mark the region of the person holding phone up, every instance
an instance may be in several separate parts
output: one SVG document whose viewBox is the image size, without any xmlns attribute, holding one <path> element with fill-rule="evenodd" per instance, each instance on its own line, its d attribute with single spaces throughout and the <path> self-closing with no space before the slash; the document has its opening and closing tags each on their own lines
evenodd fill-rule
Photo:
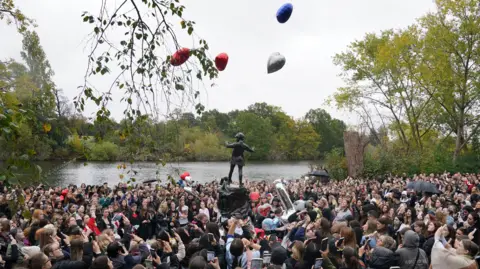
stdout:
<svg viewBox="0 0 480 269">
<path fill-rule="evenodd" d="M 234 225 L 230 225 L 227 236 L 226 249 L 225 257 L 228 269 L 234 269 L 238 267 L 242 267 L 244 269 L 248 269 L 248 261 L 254 258 L 260 258 L 260 252 L 256 249 L 260 249 L 260 246 L 251 243 L 247 240 L 238 238 L 234 238 L 235 230 L 239 223 L 239 219 L 234 219 L 233 222 Z M 250 247 L 255 248 L 250 254 L 247 258 L 247 251 Z"/>
</svg>

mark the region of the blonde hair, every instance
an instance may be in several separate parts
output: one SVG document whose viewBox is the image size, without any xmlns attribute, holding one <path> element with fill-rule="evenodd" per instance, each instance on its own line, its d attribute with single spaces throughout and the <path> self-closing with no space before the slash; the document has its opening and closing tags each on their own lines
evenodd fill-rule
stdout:
<svg viewBox="0 0 480 269">
<path fill-rule="evenodd" d="M 54 242 L 53 238 L 52 237 L 56 236 L 56 229 L 46 228 L 45 227 L 40 229 L 39 229 L 36 234 L 36 238 L 38 233 L 39 240 L 38 238 L 37 240 L 39 241 L 39 245 L 40 249 L 43 249 L 46 245 Z"/>
<path fill-rule="evenodd" d="M 83 257 L 83 248 L 84 244 L 83 240 L 79 239 L 75 239 L 71 241 L 70 252 L 70 260 L 75 261 L 82 261 Z"/>
<path fill-rule="evenodd" d="M 305 247 L 303 242 L 299 241 L 295 241 L 293 246 L 292 249 L 292 258 L 293 258 L 298 261 L 303 261 L 303 257 L 305 252 Z"/>
</svg>

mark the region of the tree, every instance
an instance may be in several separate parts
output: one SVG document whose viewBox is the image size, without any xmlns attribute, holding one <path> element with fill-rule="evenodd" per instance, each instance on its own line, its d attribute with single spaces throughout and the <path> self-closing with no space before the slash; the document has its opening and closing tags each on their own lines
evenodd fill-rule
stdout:
<svg viewBox="0 0 480 269">
<path fill-rule="evenodd" d="M 53 90 L 53 94 L 55 98 L 56 108 L 56 113 L 58 118 L 63 118 L 69 116 L 72 112 L 69 102 L 68 98 L 67 97 L 63 95 L 63 90 L 55 87 L 51 90 Z"/>
<path fill-rule="evenodd" d="M 112 91 L 122 92 L 124 95 L 121 101 L 126 107 L 124 114 L 126 118 L 132 120 L 145 114 L 157 116 L 159 110 L 157 99 L 161 96 L 165 96 L 169 107 L 171 95 L 177 95 L 186 100 L 197 100 L 200 93 L 196 87 L 204 77 L 214 79 L 219 74 L 213 63 L 207 56 L 208 44 L 204 39 L 198 39 L 193 35 L 195 23 L 182 17 L 186 6 L 181 5 L 178 0 L 124 0 L 120 2 L 113 8 L 106 0 L 102 0 L 102 7 L 98 15 L 94 15 L 88 12 L 82 13 L 83 21 L 92 25 L 92 50 L 88 58 L 88 69 L 85 76 L 85 82 L 80 93 L 75 99 L 74 104 L 80 112 L 84 110 L 87 101 L 93 101 L 99 108 L 96 114 L 97 120 L 108 119 L 110 115 L 108 104 L 112 99 Z M 190 53 L 199 63 L 194 63 L 193 59 L 181 66 L 175 67 L 170 64 L 171 55 L 181 47 L 172 26 L 172 21 L 176 23 L 180 22 L 182 27 L 194 40 L 198 47 L 191 48 Z M 111 88 L 97 94 L 93 90 L 89 83 L 89 77 L 93 75 L 104 75 L 112 72 L 116 72 Z M 124 33 L 125 38 L 116 43 L 108 38 L 112 32 Z M 205 109 L 201 103 L 196 103 L 195 108 L 200 113 Z M 119 71 L 115 71 L 118 65 Z"/>
<path fill-rule="evenodd" d="M 213 109 L 215 110 L 211 110 L 203 112 L 200 118 L 200 120 L 203 125 L 204 129 L 209 131 L 214 132 L 218 131 L 222 133 L 231 136 L 228 132 L 229 121 L 231 120 L 228 114 L 217 111 L 219 110 Z"/>
<path fill-rule="evenodd" d="M 313 159 L 319 155 L 317 149 L 319 145 L 321 140 L 321 136 L 316 132 L 311 124 L 307 120 L 295 121 L 294 134 L 294 138 L 291 144 L 291 147 L 293 155 L 292 159 L 305 160 L 309 160 Z"/>
<path fill-rule="evenodd" d="M 246 137 L 246 143 L 255 148 L 255 153 L 251 155 L 252 159 L 259 160 L 265 160 L 269 159 L 270 152 L 273 140 L 273 127 L 269 119 L 262 118 L 258 115 L 251 112 L 240 112 L 236 118 L 235 122 L 235 126 L 236 132 L 243 132 Z"/>
<path fill-rule="evenodd" d="M 478 15 L 480 11 L 480 0 L 437 0 L 437 12 L 426 15 L 420 20 L 420 24 L 426 31 L 424 39 L 424 53 L 421 68 L 418 79 L 422 84 L 424 92 L 435 102 L 448 129 L 456 135 L 455 149 L 453 153 L 453 159 L 456 159 L 467 144 L 480 128 L 480 90 L 477 79 L 480 74 L 480 56 L 477 52 L 480 41 L 480 27 Z"/>
<path fill-rule="evenodd" d="M 395 132 L 407 151 L 412 149 L 412 145 L 421 150 L 423 148 L 422 139 L 432 128 L 435 121 L 428 120 L 433 115 L 431 98 L 426 95 L 417 81 L 412 74 L 422 54 L 420 36 L 421 30 L 413 26 L 406 30 L 396 31 L 391 30 L 383 31 L 379 34 L 367 34 L 363 40 L 352 43 L 347 51 L 336 55 L 334 60 L 335 64 L 341 66 L 344 72 L 344 79 L 348 86 L 340 88 L 334 96 L 337 106 L 362 113 L 367 114 L 367 123 L 372 121 L 371 112 L 367 111 L 367 107 L 373 108 L 374 112 L 383 123 L 387 122 L 388 126 Z M 369 128 L 373 131 L 376 127 L 372 126 Z"/>
<path fill-rule="evenodd" d="M 15 5 L 14 0 L 2 0 L 0 3 L 0 20 L 5 20 L 7 24 L 10 24 L 15 23 L 15 24 L 19 33 L 25 32 L 28 28 L 28 27 L 32 25 L 35 26 L 34 21 L 26 17 Z"/>
<path fill-rule="evenodd" d="M 318 145 L 317 149 L 319 154 L 323 156 L 334 148 L 343 148 L 343 134 L 346 129 L 346 124 L 342 121 L 337 119 L 333 119 L 330 114 L 323 109 L 311 109 L 306 113 L 305 118 L 313 127 L 314 131 L 322 138 Z"/>
</svg>

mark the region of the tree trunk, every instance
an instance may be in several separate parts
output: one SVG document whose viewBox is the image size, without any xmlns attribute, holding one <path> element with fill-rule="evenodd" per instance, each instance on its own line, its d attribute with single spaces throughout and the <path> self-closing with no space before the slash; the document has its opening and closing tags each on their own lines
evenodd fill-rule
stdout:
<svg viewBox="0 0 480 269">
<path fill-rule="evenodd" d="M 368 142 L 368 138 L 362 135 L 357 132 L 350 131 L 346 131 L 344 134 L 344 144 L 347 162 L 348 176 L 355 178 L 360 175 L 363 169 L 364 163 L 364 150 Z"/>
<path fill-rule="evenodd" d="M 464 135 L 464 126 L 463 113 L 461 113 L 460 119 L 457 126 L 456 139 L 456 143 L 454 152 L 453 157 L 453 162 L 456 162 L 458 157 L 459 156 L 464 145 L 465 138 Z"/>
</svg>

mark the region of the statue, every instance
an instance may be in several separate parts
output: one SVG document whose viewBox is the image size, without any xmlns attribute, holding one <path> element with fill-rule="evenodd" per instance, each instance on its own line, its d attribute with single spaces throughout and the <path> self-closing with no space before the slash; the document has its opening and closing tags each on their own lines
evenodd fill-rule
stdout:
<svg viewBox="0 0 480 269">
<path fill-rule="evenodd" d="M 249 152 L 254 152 L 254 148 L 250 148 L 247 144 L 244 143 L 245 138 L 244 133 L 238 132 L 235 137 L 237 141 L 235 143 L 231 143 L 225 142 L 227 148 L 233 148 L 230 164 L 230 169 L 228 179 L 228 184 L 232 183 L 232 176 L 235 166 L 238 166 L 239 182 L 240 186 L 243 186 L 242 180 L 243 174 L 243 166 L 245 165 L 244 154 L 245 150 Z"/>
</svg>

